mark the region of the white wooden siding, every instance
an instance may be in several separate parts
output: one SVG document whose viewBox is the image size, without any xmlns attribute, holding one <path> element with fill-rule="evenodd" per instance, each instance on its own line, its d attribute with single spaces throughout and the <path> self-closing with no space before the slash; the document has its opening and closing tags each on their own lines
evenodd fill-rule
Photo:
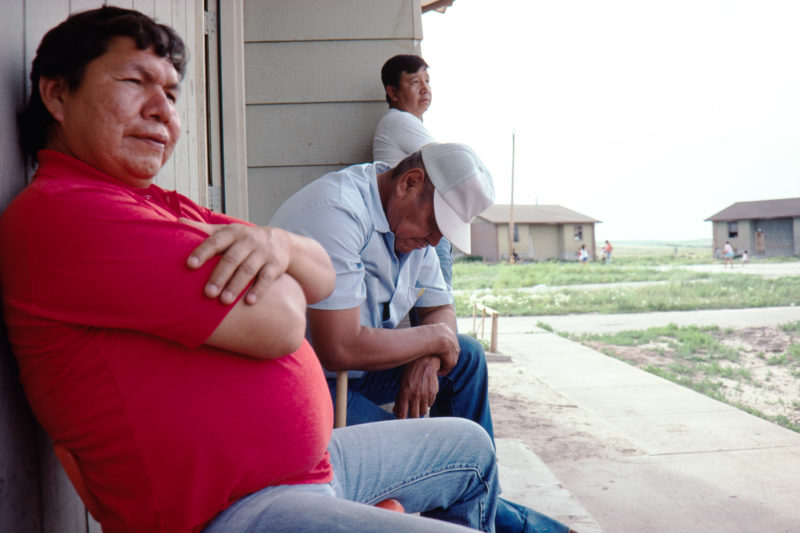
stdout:
<svg viewBox="0 0 800 533">
<path fill-rule="evenodd" d="M 247 184 L 226 184 L 226 192 L 230 186 L 246 187 L 248 194 L 248 219 L 259 224 L 268 221 L 277 208 L 296 190 L 331 169 L 371 161 L 372 137 L 376 123 L 388 109 L 380 79 L 380 69 L 386 59 L 399 53 L 418 53 L 422 35 L 418 0 L 275 0 L 269 1 L 243 0 L 247 141 Z"/>
<path fill-rule="evenodd" d="M 371 161 L 372 131 L 379 118 L 387 111 L 386 103 L 370 102 L 366 103 L 322 103 L 306 105 L 266 105 L 248 106 L 247 127 L 248 167 L 330 164 L 346 165 Z M 275 128 L 274 124 L 291 124 L 291 127 Z M 337 123 L 338 129 L 332 129 Z"/>
<path fill-rule="evenodd" d="M 247 104 L 282 103 L 384 101 L 384 91 L 379 75 L 381 67 L 388 57 L 401 53 L 408 53 L 407 41 L 397 40 L 382 41 L 378 46 L 375 41 L 363 40 L 342 41 L 267 43 L 263 42 L 247 43 L 245 48 L 246 86 Z M 354 63 L 353 58 L 360 59 Z"/>
<path fill-rule="evenodd" d="M 396 38 L 418 40 L 422 35 L 419 2 L 414 0 L 244 0 L 244 15 L 245 34 L 248 41 L 305 41 Z"/>
<path fill-rule="evenodd" d="M 248 195 L 252 198 L 267 198 L 273 195 L 283 198 L 287 198 L 295 192 L 318 177 L 332 171 L 340 169 L 341 165 L 319 166 L 258 167 L 248 169 Z M 273 213 L 263 209 L 256 209 L 251 214 L 250 221 L 259 225 L 268 225 Z"/>
</svg>

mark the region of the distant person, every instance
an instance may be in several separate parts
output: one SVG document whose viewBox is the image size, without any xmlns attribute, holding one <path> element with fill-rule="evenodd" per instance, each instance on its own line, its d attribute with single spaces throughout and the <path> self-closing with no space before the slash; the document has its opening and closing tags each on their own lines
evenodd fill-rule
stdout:
<svg viewBox="0 0 800 533">
<path fill-rule="evenodd" d="M 605 240 L 605 244 L 603 248 L 603 251 L 606 265 L 607 264 L 609 264 L 611 260 L 611 256 L 613 248 L 613 247 L 608 240 Z"/>
<path fill-rule="evenodd" d="M 394 167 L 403 159 L 423 146 L 435 140 L 423 125 L 422 118 L 432 101 L 432 93 L 428 71 L 428 65 L 422 57 L 409 54 L 395 55 L 385 62 L 381 70 L 381 78 L 385 91 L 386 100 L 390 108 L 377 124 L 373 141 L 373 160 L 387 163 L 390 167 Z M 452 289 L 452 243 L 443 236 L 435 247 L 443 277 L 448 289 Z"/>
<path fill-rule="evenodd" d="M 578 252 L 578 259 L 580 263 L 585 265 L 587 262 L 589 257 L 588 252 L 585 245 L 582 245 Z"/>
<path fill-rule="evenodd" d="M 743 266 L 749 262 L 749 254 L 748 250 L 745 250 L 743 253 L 741 258 L 742 262 L 742 266 Z"/>
<path fill-rule="evenodd" d="M 726 241 L 723 250 L 723 266 L 725 269 L 729 264 L 731 268 L 734 268 L 733 261 L 734 251 L 732 246 L 729 241 Z"/>
</svg>

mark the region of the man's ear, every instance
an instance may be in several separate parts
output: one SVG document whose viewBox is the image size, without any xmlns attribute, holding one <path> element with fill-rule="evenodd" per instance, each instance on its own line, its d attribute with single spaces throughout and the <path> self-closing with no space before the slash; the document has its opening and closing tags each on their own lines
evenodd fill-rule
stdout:
<svg viewBox="0 0 800 533">
<path fill-rule="evenodd" d="M 397 95 L 398 91 L 399 90 L 395 87 L 388 84 L 385 88 L 386 94 L 391 102 L 396 102 L 398 99 Z"/>
<path fill-rule="evenodd" d="M 39 91 L 43 104 L 57 122 L 62 122 L 64 117 L 64 96 L 68 89 L 66 82 L 63 78 L 51 78 L 41 77 L 39 80 Z"/>
<path fill-rule="evenodd" d="M 422 168 L 411 168 L 405 172 L 397 179 L 396 188 L 396 195 L 400 198 L 412 193 L 420 194 L 424 189 L 425 173 Z"/>
</svg>

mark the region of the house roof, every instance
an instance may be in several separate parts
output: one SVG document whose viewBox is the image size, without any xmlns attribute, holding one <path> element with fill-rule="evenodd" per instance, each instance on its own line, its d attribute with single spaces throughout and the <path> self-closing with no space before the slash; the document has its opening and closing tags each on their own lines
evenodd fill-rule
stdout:
<svg viewBox="0 0 800 533">
<path fill-rule="evenodd" d="M 782 199 L 755 201 L 737 202 L 706 219 L 708 221 L 731 221 L 751 219 L 768 219 L 792 217 L 800 217 L 800 198 L 787 198 Z"/>
<path fill-rule="evenodd" d="M 444 13 L 446 9 L 452 5 L 455 0 L 421 0 L 422 13 L 434 10 Z"/>
<path fill-rule="evenodd" d="M 597 223 L 601 221 L 577 212 L 559 205 L 520 205 L 514 204 L 514 224 L 553 224 L 576 223 Z M 510 214 L 510 204 L 494 204 L 478 216 L 495 224 L 509 222 Z"/>
</svg>

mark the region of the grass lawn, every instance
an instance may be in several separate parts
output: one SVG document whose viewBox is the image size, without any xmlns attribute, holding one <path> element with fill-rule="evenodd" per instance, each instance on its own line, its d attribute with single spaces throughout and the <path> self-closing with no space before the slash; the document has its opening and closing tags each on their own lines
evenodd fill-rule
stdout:
<svg viewBox="0 0 800 533">
<path fill-rule="evenodd" d="M 711 309 L 725 309 L 795 305 L 800 305 L 800 276 L 769 279 L 747 275 L 713 274 L 710 278 L 690 281 L 672 281 L 655 284 L 633 285 L 621 285 L 605 288 L 561 287 L 557 290 L 501 289 L 457 292 L 454 297 L 457 316 L 471 316 L 474 303 L 480 303 L 496 310 L 504 316 L 556 315 L 574 313 L 624 313 Z"/>
<path fill-rule="evenodd" d="M 481 303 L 494 309 L 504 316 L 544 315 L 576 313 L 618 313 L 781 306 L 800 304 L 800 276 L 765 279 L 761 276 L 718 272 L 699 272 L 680 268 L 680 261 L 665 268 L 657 256 L 630 256 L 626 261 L 620 260 L 607 265 L 598 262 L 582 265 L 576 262 L 554 261 L 510 265 L 505 263 L 491 264 L 456 261 L 452 277 L 457 316 L 471 316 L 474 303 Z"/>
<path fill-rule="evenodd" d="M 506 263 L 491 264 L 455 262 L 453 269 L 453 290 L 460 290 L 527 288 L 543 285 L 552 287 L 556 286 L 582 284 L 599 284 L 641 281 L 671 281 L 678 282 L 711 278 L 713 274 L 679 269 L 660 269 L 654 266 L 637 264 L 631 265 L 593 263 L 582 265 L 575 262 L 558 262 L 528 263 L 510 265 Z"/>
</svg>

